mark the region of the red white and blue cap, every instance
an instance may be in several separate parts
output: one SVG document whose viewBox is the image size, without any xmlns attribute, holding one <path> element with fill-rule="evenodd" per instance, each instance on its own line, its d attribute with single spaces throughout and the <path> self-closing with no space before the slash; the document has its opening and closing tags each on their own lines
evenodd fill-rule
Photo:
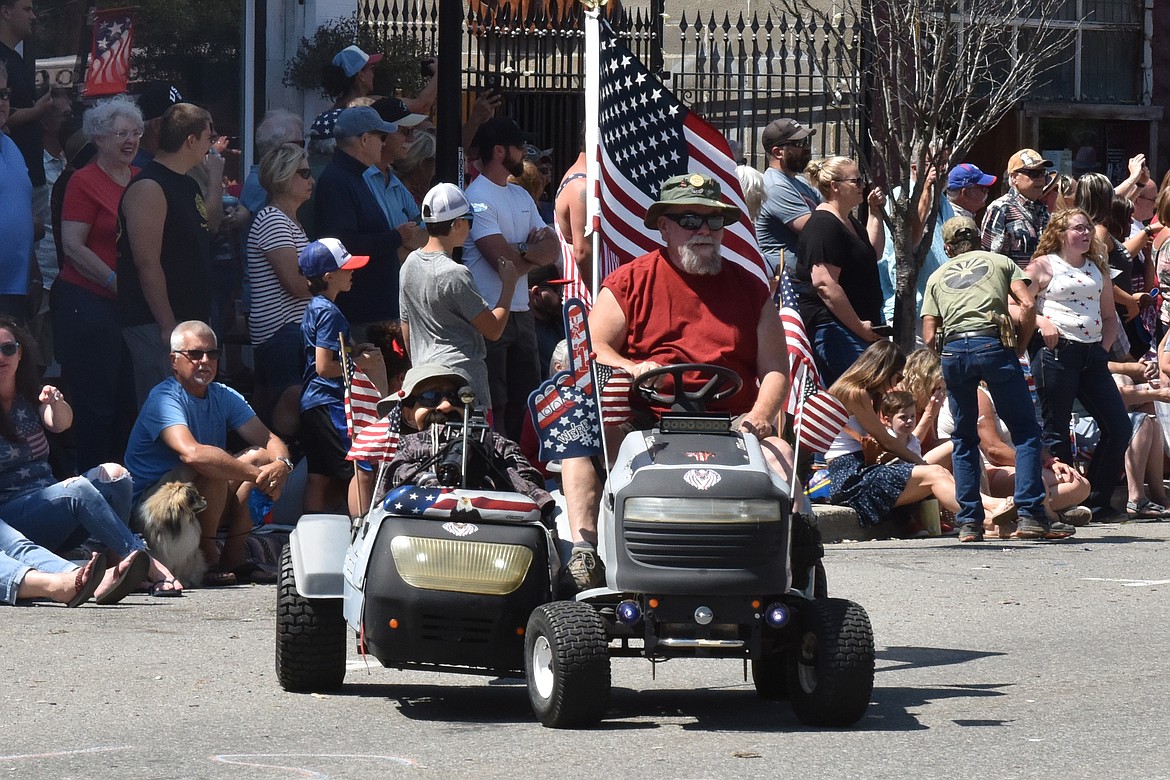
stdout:
<svg viewBox="0 0 1170 780">
<path fill-rule="evenodd" d="M 337 238 L 323 238 L 308 244 L 298 257 L 298 264 L 301 274 L 309 278 L 319 278 L 328 273 L 340 270 L 354 270 L 365 266 L 369 260 L 369 256 L 353 256 Z"/>
</svg>

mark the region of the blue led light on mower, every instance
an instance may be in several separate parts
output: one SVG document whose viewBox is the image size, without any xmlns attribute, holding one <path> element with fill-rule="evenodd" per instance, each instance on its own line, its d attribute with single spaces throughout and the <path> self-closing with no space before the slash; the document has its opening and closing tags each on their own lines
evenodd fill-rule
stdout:
<svg viewBox="0 0 1170 780">
<path fill-rule="evenodd" d="M 782 628 L 787 624 L 790 618 L 790 610 L 783 604 L 779 602 L 775 602 L 767 607 L 764 617 L 768 625 L 775 628 Z"/>
<path fill-rule="evenodd" d="M 641 609 L 637 603 L 631 600 L 626 600 L 619 603 L 616 609 L 617 619 L 624 624 L 633 626 L 638 623 L 642 615 Z"/>
</svg>

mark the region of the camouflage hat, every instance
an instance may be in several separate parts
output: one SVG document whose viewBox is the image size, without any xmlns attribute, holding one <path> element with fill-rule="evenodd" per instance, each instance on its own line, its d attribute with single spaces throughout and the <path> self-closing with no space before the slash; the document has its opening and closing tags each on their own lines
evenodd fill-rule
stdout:
<svg viewBox="0 0 1170 780">
<path fill-rule="evenodd" d="M 644 221 L 646 227 L 656 230 L 658 219 L 667 208 L 674 206 L 699 206 L 723 209 L 725 222 L 732 223 L 739 221 L 740 208 L 722 201 L 720 185 L 712 177 L 697 173 L 691 173 L 669 178 L 661 186 L 659 200 L 648 208 Z"/>
<path fill-rule="evenodd" d="M 980 231 L 974 220 L 966 216 L 956 216 L 946 221 L 942 227 L 942 236 L 945 244 L 952 244 L 958 241 L 969 241 L 978 242 L 980 238 Z"/>
</svg>

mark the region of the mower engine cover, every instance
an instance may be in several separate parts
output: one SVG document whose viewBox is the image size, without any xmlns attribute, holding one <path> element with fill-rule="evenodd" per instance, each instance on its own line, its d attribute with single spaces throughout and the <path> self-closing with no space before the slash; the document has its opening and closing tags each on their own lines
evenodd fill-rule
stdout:
<svg viewBox="0 0 1170 780">
<path fill-rule="evenodd" d="M 736 595 L 785 593 L 790 585 L 789 558 L 789 498 L 787 486 L 769 468 L 755 436 L 736 432 L 714 433 L 664 433 L 653 430 L 631 432 L 624 440 L 603 494 L 599 529 L 609 589 L 630 593 Z"/>
</svg>

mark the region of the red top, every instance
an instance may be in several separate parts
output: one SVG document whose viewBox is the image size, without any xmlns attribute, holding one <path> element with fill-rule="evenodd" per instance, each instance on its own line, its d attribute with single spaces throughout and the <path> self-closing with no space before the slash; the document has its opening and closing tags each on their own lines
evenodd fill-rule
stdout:
<svg viewBox="0 0 1170 780">
<path fill-rule="evenodd" d="M 113 180 L 95 161 L 76 171 L 68 181 L 63 203 L 61 220 L 88 224 L 90 228 L 85 244 L 92 251 L 114 272 L 117 267 L 116 233 L 118 225 L 117 212 L 125 188 Z M 83 277 L 66 253 L 65 265 L 58 278 L 111 300 L 117 297 L 112 291 Z M 141 170 L 133 165 L 130 169 L 132 178 Z"/>
<path fill-rule="evenodd" d="M 602 282 L 614 295 L 626 318 L 627 336 L 622 355 L 635 362 L 650 360 L 665 366 L 683 363 L 711 363 L 735 370 L 743 380 L 744 387 L 732 397 L 709 405 L 709 409 L 738 415 L 751 410 L 758 393 L 757 370 L 757 330 L 763 305 L 768 301 L 768 289 L 755 277 L 734 263 L 724 260 L 721 272 L 711 276 L 687 274 L 677 269 L 659 249 L 620 267 Z M 698 389 L 702 383 L 688 380 L 688 389 Z"/>
</svg>

